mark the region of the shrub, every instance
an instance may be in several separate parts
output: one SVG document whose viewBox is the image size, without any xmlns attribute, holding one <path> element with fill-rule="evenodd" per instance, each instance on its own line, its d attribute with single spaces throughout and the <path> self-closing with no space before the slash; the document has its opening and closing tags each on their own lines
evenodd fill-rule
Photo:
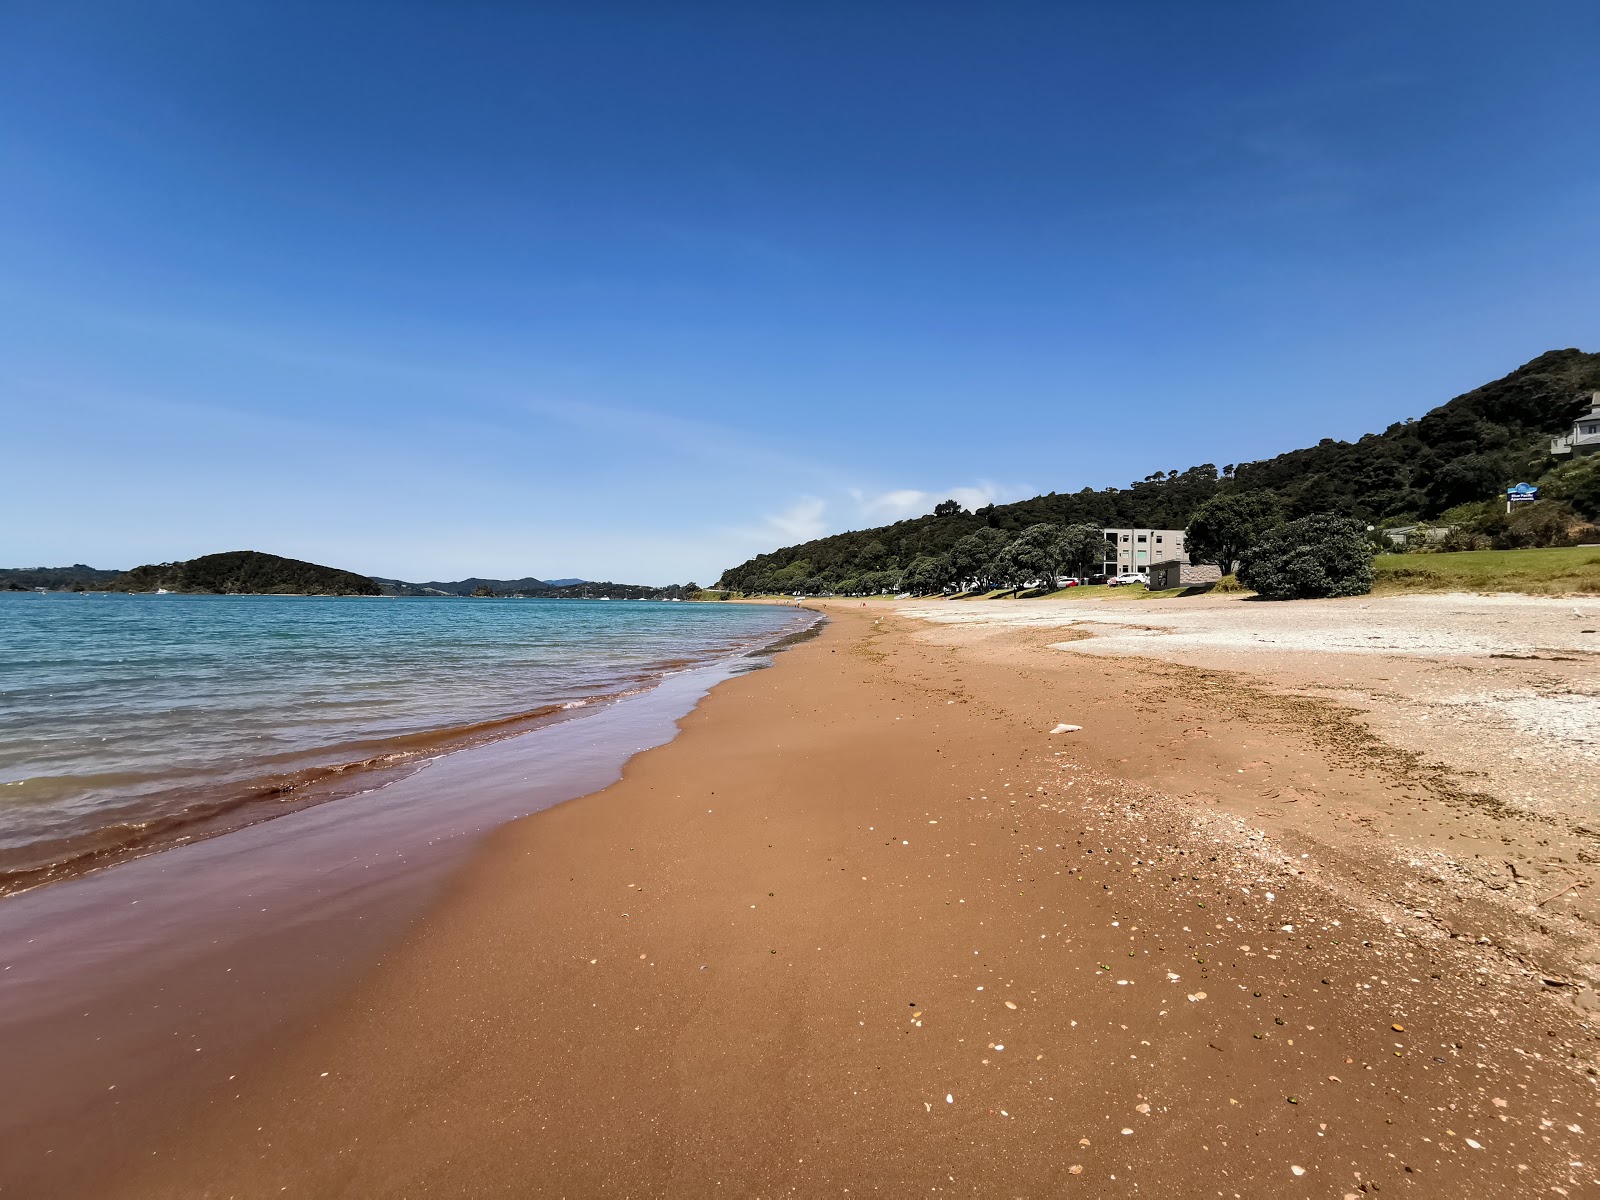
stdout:
<svg viewBox="0 0 1600 1200">
<path fill-rule="evenodd" d="M 1371 592 L 1373 581 L 1372 557 L 1363 523 L 1321 513 L 1295 520 L 1265 533 L 1246 555 L 1238 574 L 1239 580 L 1266 599 L 1320 598 L 1359 595 Z"/>
<path fill-rule="evenodd" d="M 1212 591 L 1223 593 L 1235 593 L 1247 590 L 1235 574 L 1227 574 L 1218 579 L 1213 587 Z"/>
<path fill-rule="evenodd" d="M 1555 500 L 1540 500 L 1535 502 L 1518 504 L 1510 516 L 1505 519 L 1504 528 L 1495 536 L 1495 549 L 1511 549 L 1565 545 L 1570 541 L 1569 528 L 1580 523 L 1570 504 Z"/>
</svg>

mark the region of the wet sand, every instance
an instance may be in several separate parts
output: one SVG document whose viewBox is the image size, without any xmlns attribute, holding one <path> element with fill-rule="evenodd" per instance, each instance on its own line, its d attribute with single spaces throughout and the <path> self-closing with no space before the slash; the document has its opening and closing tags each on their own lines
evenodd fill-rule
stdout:
<svg viewBox="0 0 1600 1200">
<path fill-rule="evenodd" d="M 360 980 L 431 903 L 483 836 L 511 819 L 607 786 L 631 754 L 674 737 L 677 722 L 715 682 L 751 668 L 751 660 L 735 658 L 667 677 L 651 690 L 518 737 L 450 754 L 379 790 L 330 802 L 0 901 L 0 1196 L 86 1196 L 171 1133 L 206 1096 L 292 1044 L 304 1024 Z"/>
<path fill-rule="evenodd" d="M 955 640 L 881 606 L 838 605 L 824 635 L 713 691 L 671 743 L 632 759 L 620 784 L 501 829 L 454 880 L 438 907 L 353 994 L 211 1093 L 174 1136 L 151 1140 L 102 1192 L 114 1196 L 1062 1194 L 1185 1196 L 1576 1195 L 1593 1186 L 1594 1036 L 1577 1004 L 1493 945 L 1425 919 L 1397 919 L 1380 901 L 1411 881 L 1387 860 L 1356 860 L 1286 824 L 1270 832 L 1213 800 L 1243 771 L 1262 792 L 1317 780 L 1380 808 L 1398 781 L 1318 739 L 1316 725 L 1228 709 L 1112 660 L 1051 650 L 1063 631 L 998 628 Z"/>
</svg>

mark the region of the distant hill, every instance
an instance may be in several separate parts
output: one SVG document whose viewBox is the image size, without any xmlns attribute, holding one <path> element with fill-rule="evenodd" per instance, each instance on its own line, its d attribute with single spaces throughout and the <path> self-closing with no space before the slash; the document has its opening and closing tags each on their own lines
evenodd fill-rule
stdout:
<svg viewBox="0 0 1600 1200">
<path fill-rule="evenodd" d="M 36 589 L 86 591 L 102 590 L 125 573 L 121 571 L 97 569 L 83 564 L 76 564 L 70 567 L 0 568 L 0 590 L 29 590 Z"/>
<path fill-rule="evenodd" d="M 1548 437 L 1568 429 L 1583 405 L 1580 395 L 1600 387 L 1600 354 L 1566 349 L 1547 352 L 1502 378 L 1457 397 L 1417 418 L 1405 420 L 1351 442 L 1324 438 L 1316 445 L 1257 462 L 1223 466 L 1207 463 L 1181 471 L 1158 471 L 1130 487 L 1055 493 L 966 513 L 952 502 L 939 512 L 885 526 L 834 535 L 762 553 L 723 573 L 719 586 L 749 591 L 812 589 L 871 572 L 897 572 L 920 556 L 944 554 L 957 540 L 987 525 L 1012 533 L 1037 523 L 1085 523 L 1108 527 L 1184 528 L 1198 505 L 1222 491 L 1267 491 L 1276 495 L 1290 518 L 1331 511 L 1370 523 L 1432 518 L 1457 505 L 1491 498 L 1507 485 L 1536 480 L 1550 465 Z"/>
<path fill-rule="evenodd" d="M 588 581 L 574 579 L 545 581 L 534 579 L 502 580 L 473 577 L 457 581 L 414 583 L 390 579 L 374 578 L 385 594 L 400 596 L 453 596 L 483 598 L 496 597 L 514 597 L 558 599 L 691 599 L 699 592 L 699 586 L 694 584 L 660 587 Z"/>
<path fill-rule="evenodd" d="M 208 555 L 186 561 L 143 565 L 126 572 L 96 569 L 80 564 L 72 567 L 0 569 L 0 591 L 45 588 L 51 590 L 248 594 L 439 596 L 466 597 L 530 597 L 564 599 L 693 599 L 700 591 L 698 583 L 660 587 L 567 579 L 544 581 L 531 577 L 509 580 L 474 577 L 461 580 L 417 583 L 362 575 L 330 567 L 254 551 L 238 551 Z"/>
<path fill-rule="evenodd" d="M 434 581 L 415 583 L 394 579 L 374 577 L 374 581 L 385 594 L 411 596 L 436 595 L 471 596 L 485 591 L 499 595 L 527 595 L 542 594 L 551 589 L 583 584 L 583 579 L 569 579 L 546 581 L 531 577 L 509 580 L 474 577 L 455 581 Z"/>
<path fill-rule="evenodd" d="M 142 592 L 162 590 L 185 593 L 238 594 L 380 595 L 379 587 L 371 578 L 339 569 L 255 551 L 235 551 L 202 556 L 188 561 L 143 565 L 130 570 L 109 585 L 111 590 Z"/>
</svg>

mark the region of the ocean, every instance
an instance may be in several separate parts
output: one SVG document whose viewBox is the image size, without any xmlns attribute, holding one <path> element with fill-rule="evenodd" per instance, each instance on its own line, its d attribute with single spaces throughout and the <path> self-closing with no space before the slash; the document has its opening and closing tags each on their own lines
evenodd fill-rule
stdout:
<svg viewBox="0 0 1600 1200">
<path fill-rule="evenodd" d="M 779 607 L 634 601 L 80 594 L 0 593 L 0 893 L 20 890 L 142 851 L 209 836 L 392 782 L 443 754 L 567 720 L 653 687 L 672 673 L 754 652 L 811 623 L 813 615 Z"/>
</svg>

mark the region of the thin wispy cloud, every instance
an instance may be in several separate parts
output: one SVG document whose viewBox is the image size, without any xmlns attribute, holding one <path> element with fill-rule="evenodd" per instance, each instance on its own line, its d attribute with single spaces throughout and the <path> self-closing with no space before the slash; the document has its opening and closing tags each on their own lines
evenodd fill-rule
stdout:
<svg viewBox="0 0 1600 1200">
<path fill-rule="evenodd" d="M 972 511 L 990 504 L 1002 503 L 1034 494 L 1035 489 L 1023 486 L 994 484 L 985 482 L 933 491 L 917 489 L 897 489 L 871 495 L 859 489 L 851 491 L 861 516 L 877 521 L 896 521 L 929 513 L 939 503 L 947 499 L 956 500 L 965 509 Z"/>
<path fill-rule="evenodd" d="M 806 541 L 823 536 L 829 531 L 823 519 L 827 506 L 824 500 L 813 496 L 805 496 L 780 512 L 766 515 L 761 533 L 769 537 L 780 537 L 784 544 Z"/>
</svg>

